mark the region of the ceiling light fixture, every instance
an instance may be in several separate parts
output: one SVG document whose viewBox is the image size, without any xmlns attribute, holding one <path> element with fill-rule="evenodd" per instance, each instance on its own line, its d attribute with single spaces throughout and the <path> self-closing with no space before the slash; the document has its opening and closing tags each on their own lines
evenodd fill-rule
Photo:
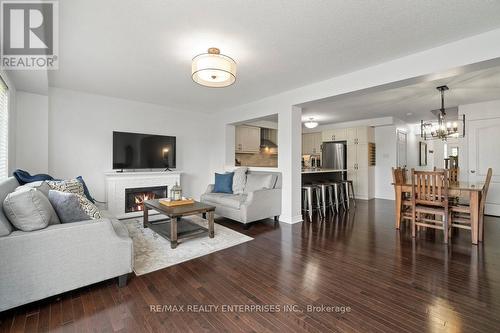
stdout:
<svg viewBox="0 0 500 333">
<path fill-rule="evenodd" d="M 440 91 L 441 97 L 441 107 L 438 111 L 438 120 L 430 122 L 421 120 L 421 137 L 425 140 L 441 139 L 441 140 L 445 141 L 449 138 L 456 138 L 465 137 L 465 115 L 462 115 L 461 120 L 459 116 L 457 119 L 447 119 L 446 111 L 444 103 L 444 92 L 450 89 L 445 85 L 435 88 Z"/>
<path fill-rule="evenodd" d="M 305 127 L 310 129 L 314 128 L 318 126 L 318 122 L 315 122 L 313 117 L 311 117 L 310 116 L 309 121 L 304 123 Z"/>
<path fill-rule="evenodd" d="M 213 47 L 208 49 L 208 53 L 201 54 L 194 57 L 192 61 L 192 77 L 193 81 L 203 86 L 220 88 L 232 85 L 236 79 L 236 62 L 231 58 L 225 55 L 221 54 L 218 48 Z"/>
</svg>

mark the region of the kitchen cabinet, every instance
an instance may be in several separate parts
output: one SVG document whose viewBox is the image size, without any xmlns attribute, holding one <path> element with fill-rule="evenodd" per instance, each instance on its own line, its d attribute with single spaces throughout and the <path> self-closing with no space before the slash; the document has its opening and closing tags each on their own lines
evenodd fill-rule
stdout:
<svg viewBox="0 0 500 333">
<path fill-rule="evenodd" d="M 357 198 L 364 199 L 369 199 L 373 197 L 374 193 L 374 169 L 373 164 L 370 158 L 370 146 L 374 146 L 374 129 L 370 127 L 347 128 L 347 159 L 348 179 L 352 180 L 355 194 Z"/>
<path fill-rule="evenodd" d="M 347 144 L 347 159 L 348 179 L 352 180 L 355 194 L 357 198 L 364 199 L 369 199 L 371 181 L 369 176 L 368 153 L 368 144 Z"/>
<path fill-rule="evenodd" d="M 321 132 L 318 132 L 314 133 L 306 133 L 302 134 L 302 154 L 304 155 L 321 154 L 322 134 Z"/>
<path fill-rule="evenodd" d="M 337 129 L 329 129 L 322 132 L 322 142 L 337 141 L 347 141 L 347 178 L 353 181 L 354 192 L 357 198 L 364 199 L 369 199 L 373 198 L 374 192 L 374 161 L 370 157 L 370 152 L 374 152 L 374 146 L 375 136 L 373 127 L 363 126 L 365 127 L 357 127 Z"/>
<path fill-rule="evenodd" d="M 342 128 L 340 129 L 332 129 L 326 130 L 322 132 L 322 141 L 324 142 L 339 141 L 346 141 L 347 139 L 347 130 L 346 128 Z"/>
<path fill-rule="evenodd" d="M 236 127 L 235 132 L 235 149 L 236 153 L 258 153 L 260 150 L 260 143 L 261 139 L 260 128 L 252 126 L 241 125 Z"/>
<path fill-rule="evenodd" d="M 347 131 L 347 143 L 350 144 L 366 144 L 370 142 L 374 142 L 374 128 L 370 127 L 356 127 L 352 128 L 348 128 Z"/>
</svg>

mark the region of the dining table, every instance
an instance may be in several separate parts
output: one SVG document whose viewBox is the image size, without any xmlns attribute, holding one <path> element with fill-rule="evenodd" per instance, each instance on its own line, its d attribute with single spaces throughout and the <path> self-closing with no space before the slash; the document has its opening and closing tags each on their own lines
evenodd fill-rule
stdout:
<svg viewBox="0 0 500 333">
<path fill-rule="evenodd" d="M 449 183 L 448 194 L 451 197 L 455 197 L 468 198 L 471 214 L 471 236 L 472 244 L 477 244 L 483 241 L 483 233 L 478 231 L 483 230 L 483 216 L 480 216 L 480 211 L 481 195 L 485 184 L 480 182 L 457 181 Z M 412 195 L 413 189 L 411 181 L 399 184 L 393 184 L 395 188 L 395 214 L 396 218 L 395 225 L 396 229 L 400 228 L 402 217 L 402 203 L 403 197 L 407 194 Z"/>
</svg>

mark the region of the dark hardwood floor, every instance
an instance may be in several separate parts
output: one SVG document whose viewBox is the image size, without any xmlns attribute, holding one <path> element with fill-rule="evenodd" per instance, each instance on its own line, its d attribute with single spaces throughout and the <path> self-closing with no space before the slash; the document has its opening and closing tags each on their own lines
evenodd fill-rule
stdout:
<svg viewBox="0 0 500 333">
<path fill-rule="evenodd" d="M 392 201 L 374 200 L 369 202 L 359 202 L 356 210 L 344 216 L 331 218 L 324 222 L 307 222 L 291 226 L 282 224 L 276 227 L 271 220 L 257 224 L 246 230 L 239 224 L 221 218 L 217 222 L 254 237 L 252 241 L 172 267 L 131 279 L 126 287 L 118 288 L 114 279 L 0 314 L 0 332 L 44 332 L 48 331 L 75 332 L 89 331 L 102 332 L 206 332 L 210 331 L 281 332 L 354 332 L 500 332 L 500 218 L 485 217 L 485 243 L 478 246 L 471 245 L 469 232 L 461 229 L 449 246 L 443 245 L 441 233 L 435 231 L 422 232 L 415 241 L 411 239 L 409 227 L 398 232 L 394 228 L 394 205 Z M 279 312 L 264 312 L 253 309 L 241 312 L 224 311 L 220 308 L 215 312 L 187 312 L 187 305 L 276 305 Z M 161 312 L 150 311 L 150 305 L 169 305 L 186 306 L 182 312 L 167 311 Z M 322 306 L 338 306 L 338 312 L 308 311 L 307 305 Z"/>
</svg>

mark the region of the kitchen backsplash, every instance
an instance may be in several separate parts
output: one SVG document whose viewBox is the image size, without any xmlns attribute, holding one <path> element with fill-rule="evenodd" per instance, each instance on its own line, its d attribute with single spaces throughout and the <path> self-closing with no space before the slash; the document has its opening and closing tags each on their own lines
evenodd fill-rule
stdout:
<svg viewBox="0 0 500 333">
<path fill-rule="evenodd" d="M 236 153 L 235 157 L 236 159 L 236 165 L 246 166 L 263 167 L 278 167 L 278 154 L 271 154 L 263 152 L 259 153 L 251 154 L 242 154 Z"/>
</svg>

